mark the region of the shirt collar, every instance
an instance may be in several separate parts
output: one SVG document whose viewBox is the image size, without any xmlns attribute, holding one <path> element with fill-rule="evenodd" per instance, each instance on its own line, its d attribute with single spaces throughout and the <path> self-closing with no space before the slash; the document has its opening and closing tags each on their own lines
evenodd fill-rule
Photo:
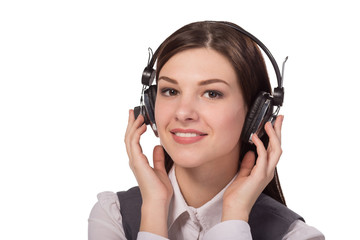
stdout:
<svg viewBox="0 0 360 240">
<path fill-rule="evenodd" d="M 174 192 L 169 208 L 168 224 L 169 230 L 170 230 L 175 221 L 183 215 L 188 214 L 192 221 L 197 222 L 205 230 L 209 229 L 221 221 L 222 213 L 222 202 L 224 193 L 228 186 L 232 183 L 236 176 L 229 182 L 227 186 L 223 189 L 209 201 L 199 208 L 195 208 L 188 206 L 181 192 L 177 181 L 174 166 L 169 173 L 169 178 L 172 184 Z"/>
<path fill-rule="evenodd" d="M 169 207 L 168 224 L 169 230 L 173 224 L 183 213 L 187 212 L 188 208 L 188 207 L 181 193 L 176 177 L 174 167 L 173 167 L 168 174 L 173 188 L 173 196 Z"/>
</svg>

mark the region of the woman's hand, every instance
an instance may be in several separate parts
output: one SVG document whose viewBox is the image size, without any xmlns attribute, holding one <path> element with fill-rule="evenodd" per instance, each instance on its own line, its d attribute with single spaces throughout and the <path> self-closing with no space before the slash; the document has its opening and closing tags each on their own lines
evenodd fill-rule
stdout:
<svg viewBox="0 0 360 240">
<path fill-rule="evenodd" d="M 140 230 L 149 232 L 167 237 L 167 221 L 169 204 L 173 193 L 173 189 L 164 166 L 165 158 L 163 148 L 160 146 L 155 146 L 153 154 L 153 169 L 149 164 L 147 157 L 143 153 L 139 142 L 142 134 L 146 131 L 146 127 L 143 116 L 140 114 L 136 120 L 132 109 L 129 113 L 128 125 L 125 136 L 125 140 L 126 148 L 129 159 L 129 164 L 135 176 L 139 186 L 143 200 L 141 222 Z"/>
<path fill-rule="evenodd" d="M 281 144 L 281 129 L 283 120 L 283 116 L 278 116 L 273 127 L 271 123 L 269 122 L 265 124 L 265 130 L 269 138 L 269 144 L 267 150 L 256 134 L 252 135 L 252 140 L 257 149 L 258 158 L 255 166 L 255 153 L 251 151 L 246 153 L 241 163 L 239 172 L 237 177 L 225 192 L 223 199 L 223 210 L 222 221 L 239 219 L 240 220 L 248 221 L 250 212 L 255 202 L 261 193 L 273 178 L 275 173 L 275 168 L 279 160 L 282 153 Z"/>
</svg>

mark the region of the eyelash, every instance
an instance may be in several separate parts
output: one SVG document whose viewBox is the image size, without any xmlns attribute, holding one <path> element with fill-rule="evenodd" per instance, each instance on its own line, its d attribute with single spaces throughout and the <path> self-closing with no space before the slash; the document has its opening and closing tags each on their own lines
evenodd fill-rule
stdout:
<svg viewBox="0 0 360 240">
<path fill-rule="evenodd" d="M 219 99 L 223 97 L 224 96 L 223 93 L 220 92 L 215 90 L 208 90 L 204 92 L 203 96 L 208 95 L 207 98 L 212 99 Z M 161 94 L 164 96 L 168 97 L 178 95 L 179 92 L 176 90 L 172 88 L 164 88 L 162 89 L 161 90 Z M 211 95 L 216 95 L 213 97 L 211 97 Z"/>
<path fill-rule="evenodd" d="M 219 99 L 223 97 L 223 93 L 222 93 L 218 91 L 213 90 L 209 90 L 205 92 L 204 95 L 206 94 L 209 96 L 206 98 L 213 99 Z M 215 93 L 215 97 L 210 97 L 210 94 L 214 95 Z"/>
<path fill-rule="evenodd" d="M 161 94 L 168 97 L 177 95 L 178 93 L 178 91 L 174 89 L 170 88 L 163 88 L 165 89 L 161 89 Z M 173 92 L 172 94 L 169 92 Z"/>
</svg>

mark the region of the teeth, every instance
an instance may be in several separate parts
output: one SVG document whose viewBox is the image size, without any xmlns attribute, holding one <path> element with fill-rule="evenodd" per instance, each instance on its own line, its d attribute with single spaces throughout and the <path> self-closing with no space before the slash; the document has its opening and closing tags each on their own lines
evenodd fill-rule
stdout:
<svg viewBox="0 0 360 240">
<path fill-rule="evenodd" d="M 193 137 L 200 136 L 198 134 L 194 133 L 184 133 L 176 132 L 175 135 L 181 137 Z"/>
</svg>

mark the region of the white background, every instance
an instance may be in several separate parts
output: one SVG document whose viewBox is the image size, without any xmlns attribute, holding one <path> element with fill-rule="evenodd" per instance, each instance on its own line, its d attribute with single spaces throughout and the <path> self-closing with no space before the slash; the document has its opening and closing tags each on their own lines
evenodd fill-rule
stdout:
<svg viewBox="0 0 360 240">
<path fill-rule="evenodd" d="M 129 109 L 138 104 L 141 89 L 140 78 L 148 57 L 147 47 L 155 49 L 166 37 L 183 25 L 197 20 L 225 20 L 235 22 L 255 35 L 265 43 L 281 66 L 284 56 L 289 56 L 285 74 L 285 101 L 281 113 L 285 115 L 283 130 L 283 155 L 278 167 L 283 188 L 288 206 L 303 216 L 309 224 L 317 227 L 330 239 L 355 239 L 358 234 L 359 196 L 358 115 L 359 59 L 359 19 L 357 4 L 353 1 L 144 1 L 82 1 L 78 0 L 48 1 L 8 1 L 0 2 L 0 231 L 0 239 L 87 239 L 87 218 L 99 192 L 124 190 L 137 184 L 129 168 L 123 140 Z M 145 151 L 151 157 L 152 147 L 159 142 L 149 130 L 141 141 Z"/>
</svg>

